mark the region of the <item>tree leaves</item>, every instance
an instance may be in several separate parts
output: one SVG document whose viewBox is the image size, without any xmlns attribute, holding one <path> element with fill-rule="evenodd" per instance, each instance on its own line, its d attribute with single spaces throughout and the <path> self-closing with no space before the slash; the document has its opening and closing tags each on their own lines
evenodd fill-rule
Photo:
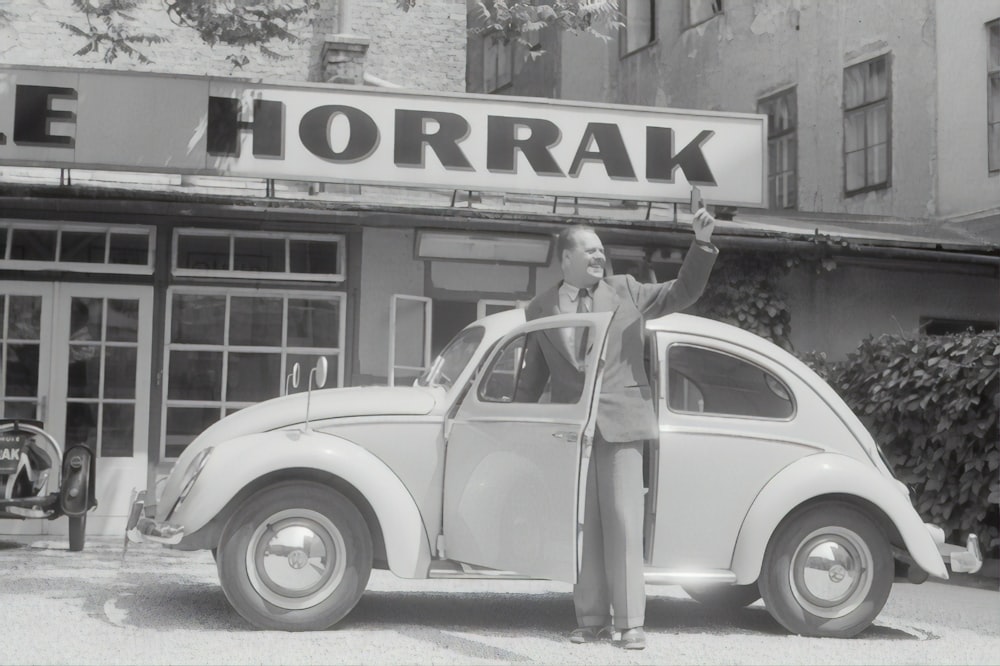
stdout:
<svg viewBox="0 0 1000 666">
<path fill-rule="evenodd" d="M 103 60 L 108 63 L 113 62 L 120 53 L 133 58 L 144 64 L 153 62 L 135 46 L 139 44 L 156 44 L 164 41 L 162 37 L 156 34 L 131 31 L 136 18 L 129 12 L 137 5 L 138 0 L 106 0 L 93 4 L 88 0 L 72 0 L 73 7 L 83 15 L 86 21 L 86 29 L 60 20 L 58 24 L 73 35 L 84 38 L 85 44 L 73 54 L 79 56 L 94 52 L 103 52 Z"/>
<path fill-rule="evenodd" d="M 915 505 L 924 519 L 942 526 L 951 541 L 961 543 L 970 529 L 978 534 L 989 558 L 1000 554 L 998 510 L 1000 492 L 996 469 L 1000 468 L 1000 432 L 997 427 L 1000 396 L 1000 332 L 955 335 L 911 337 L 895 336 L 868 337 L 842 363 L 832 364 L 805 356 L 804 360 L 824 375 L 871 431 L 890 460 L 898 476 L 914 490 Z"/>
<path fill-rule="evenodd" d="M 527 46 L 531 44 L 530 34 L 549 26 L 570 32 L 591 34 L 606 41 L 612 38 L 613 32 L 624 25 L 615 0 L 550 0 L 546 3 L 536 5 L 534 0 L 478 0 L 475 15 L 477 24 L 469 27 L 469 32 L 507 43 L 513 41 Z"/>
<path fill-rule="evenodd" d="M 285 59 L 270 46 L 277 42 L 295 42 L 299 40 L 292 27 L 305 21 L 318 5 L 318 0 L 262 0 L 254 4 L 224 0 L 162 0 L 168 17 L 175 25 L 194 30 L 206 44 L 232 46 L 240 49 L 255 48 L 269 59 Z M 124 55 L 147 65 L 153 61 L 137 47 L 166 41 L 161 35 L 134 31 L 137 21 L 133 13 L 140 0 L 73 0 L 72 5 L 86 20 L 86 28 L 60 20 L 60 25 L 74 36 L 87 41 L 74 55 L 102 52 L 104 61 L 109 63 Z M 236 68 L 250 62 L 244 54 L 232 54 L 226 58 Z"/>
</svg>

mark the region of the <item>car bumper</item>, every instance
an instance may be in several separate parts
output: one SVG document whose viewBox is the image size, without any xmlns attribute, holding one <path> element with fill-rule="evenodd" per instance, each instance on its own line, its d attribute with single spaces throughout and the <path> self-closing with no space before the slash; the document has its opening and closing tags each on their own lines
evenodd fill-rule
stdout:
<svg viewBox="0 0 1000 666">
<path fill-rule="evenodd" d="M 183 526 L 176 525 L 168 522 L 158 522 L 152 517 L 146 515 L 146 491 L 140 491 L 132 500 L 126 527 L 126 537 L 130 542 L 137 543 L 147 541 L 170 545 L 178 544 L 183 538 L 185 533 Z"/>
<path fill-rule="evenodd" d="M 968 534 L 965 547 L 946 543 L 944 532 L 941 528 L 927 522 L 926 526 L 931 535 L 942 558 L 951 571 L 957 573 L 976 573 L 981 569 L 983 562 L 979 541 L 976 534 Z"/>
</svg>

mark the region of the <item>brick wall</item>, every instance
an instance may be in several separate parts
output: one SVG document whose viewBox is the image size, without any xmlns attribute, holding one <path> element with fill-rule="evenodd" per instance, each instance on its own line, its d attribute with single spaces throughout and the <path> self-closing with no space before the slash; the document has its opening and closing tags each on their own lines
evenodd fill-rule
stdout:
<svg viewBox="0 0 1000 666">
<path fill-rule="evenodd" d="M 367 71 L 371 74 L 408 88 L 437 91 L 465 92 L 466 48 L 466 0 L 419 0 L 408 13 L 397 9 L 395 0 L 356 0 L 352 3 L 350 32 L 370 37 L 371 43 L 368 54 Z"/>
<path fill-rule="evenodd" d="M 323 0 L 312 19 L 293 29 L 302 41 L 276 44 L 271 48 L 287 58 L 271 60 L 252 48 L 245 51 L 221 45 L 209 48 L 192 30 L 175 25 L 169 19 L 161 0 L 142 0 L 132 15 L 137 19 L 133 32 L 154 33 L 167 39 L 166 43 L 140 46 L 139 50 L 153 61 L 148 65 L 122 54 L 108 64 L 101 53 L 74 55 L 86 42 L 60 26 L 60 20 L 86 29 L 86 18 L 72 8 L 71 0 L 5 0 L 0 6 L 0 63 L 9 64 L 121 69 L 184 74 L 258 78 L 273 82 L 295 82 L 319 80 L 319 58 L 326 35 L 337 33 L 338 0 Z M 436 91 L 465 91 L 465 0 L 420 0 L 408 13 L 397 9 L 394 0 L 353 0 L 350 11 L 350 32 L 368 37 L 371 41 L 366 70 L 377 77 L 412 88 Z M 251 59 L 243 68 L 234 68 L 226 56 L 244 53 Z"/>
</svg>

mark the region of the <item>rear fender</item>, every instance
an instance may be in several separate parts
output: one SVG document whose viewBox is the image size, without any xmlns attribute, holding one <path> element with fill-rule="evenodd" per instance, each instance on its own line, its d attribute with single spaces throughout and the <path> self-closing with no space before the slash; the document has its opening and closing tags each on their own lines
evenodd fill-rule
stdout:
<svg viewBox="0 0 1000 666">
<path fill-rule="evenodd" d="M 96 506 L 95 474 L 96 470 L 95 458 L 91 449 L 84 445 L 77 445 L 69 448 L 65 454 L 62 465 L 62 473 L 59 493 L 60 497 L 60 509 L 63 514 L 76 517 L 83 515 L 92 507 Z"/>
<path fill-rule="evenodd" d="M 759 577 L 765 550 L 772 535 L 779 524 L 794 508 L 825 495 L 854 496 L 878 507 L 897 529 L 907 550 L 917 565 L 931 575 L 944 579 L 948 578 L 947 570 L 932 536 L 912 505 L 902 485 L 885 476 L 872 466 L 842 455 L 823 453 L 801 458 L 780 471 L 761 491 L 755 499 L 741 527 L 734 552 L 732 567 L 739 584 L 753 583 Z"/>
<path fill-rule="evenodd" d="M 210 522 L 243 490 L 262 477 L 284 470 L 307 468 L 328 473 L 350 484 L 368 501 L 381 526 L 389 569 L 398 576 L 406 578 L 426 578 L 430 562 L 430 545 L 419 510 L 411 495 L 394 472 L 370 452 L 345 439 L 313 430 L 287 429 L 241 436 L 216 444 L 203 469 L 185 500 L 176 508 L 169 522 L 183 527 L 185 534 L 193 534 Z M 162 521 L 170 507 L 158 506 L 157 518 Z"/>
</svg>

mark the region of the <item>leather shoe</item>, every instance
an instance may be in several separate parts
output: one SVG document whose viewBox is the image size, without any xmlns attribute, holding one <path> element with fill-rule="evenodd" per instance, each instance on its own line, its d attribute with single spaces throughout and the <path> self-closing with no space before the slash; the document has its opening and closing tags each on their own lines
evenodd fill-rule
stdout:
<svg viewBox="0 0 1000 666">
<path fill-rule="evenodd" d="M 626 649 L 632 649 L 641 650 L 646 647 L 646 639 L 643 627 L 635 627 L 623 631 L 621 635 L 620 645 Z"/>
<path fill-rule="evenodd" d="M 578 644 L 587 643 L 602 640 L 610 640 L 613 635 L 613 628 L 610 626 L 597 627 L 599 626 L 593 626 L 589 627 L 580 627 L 572 631 L 570 635 L 570 642 Z"/>
</svg>

